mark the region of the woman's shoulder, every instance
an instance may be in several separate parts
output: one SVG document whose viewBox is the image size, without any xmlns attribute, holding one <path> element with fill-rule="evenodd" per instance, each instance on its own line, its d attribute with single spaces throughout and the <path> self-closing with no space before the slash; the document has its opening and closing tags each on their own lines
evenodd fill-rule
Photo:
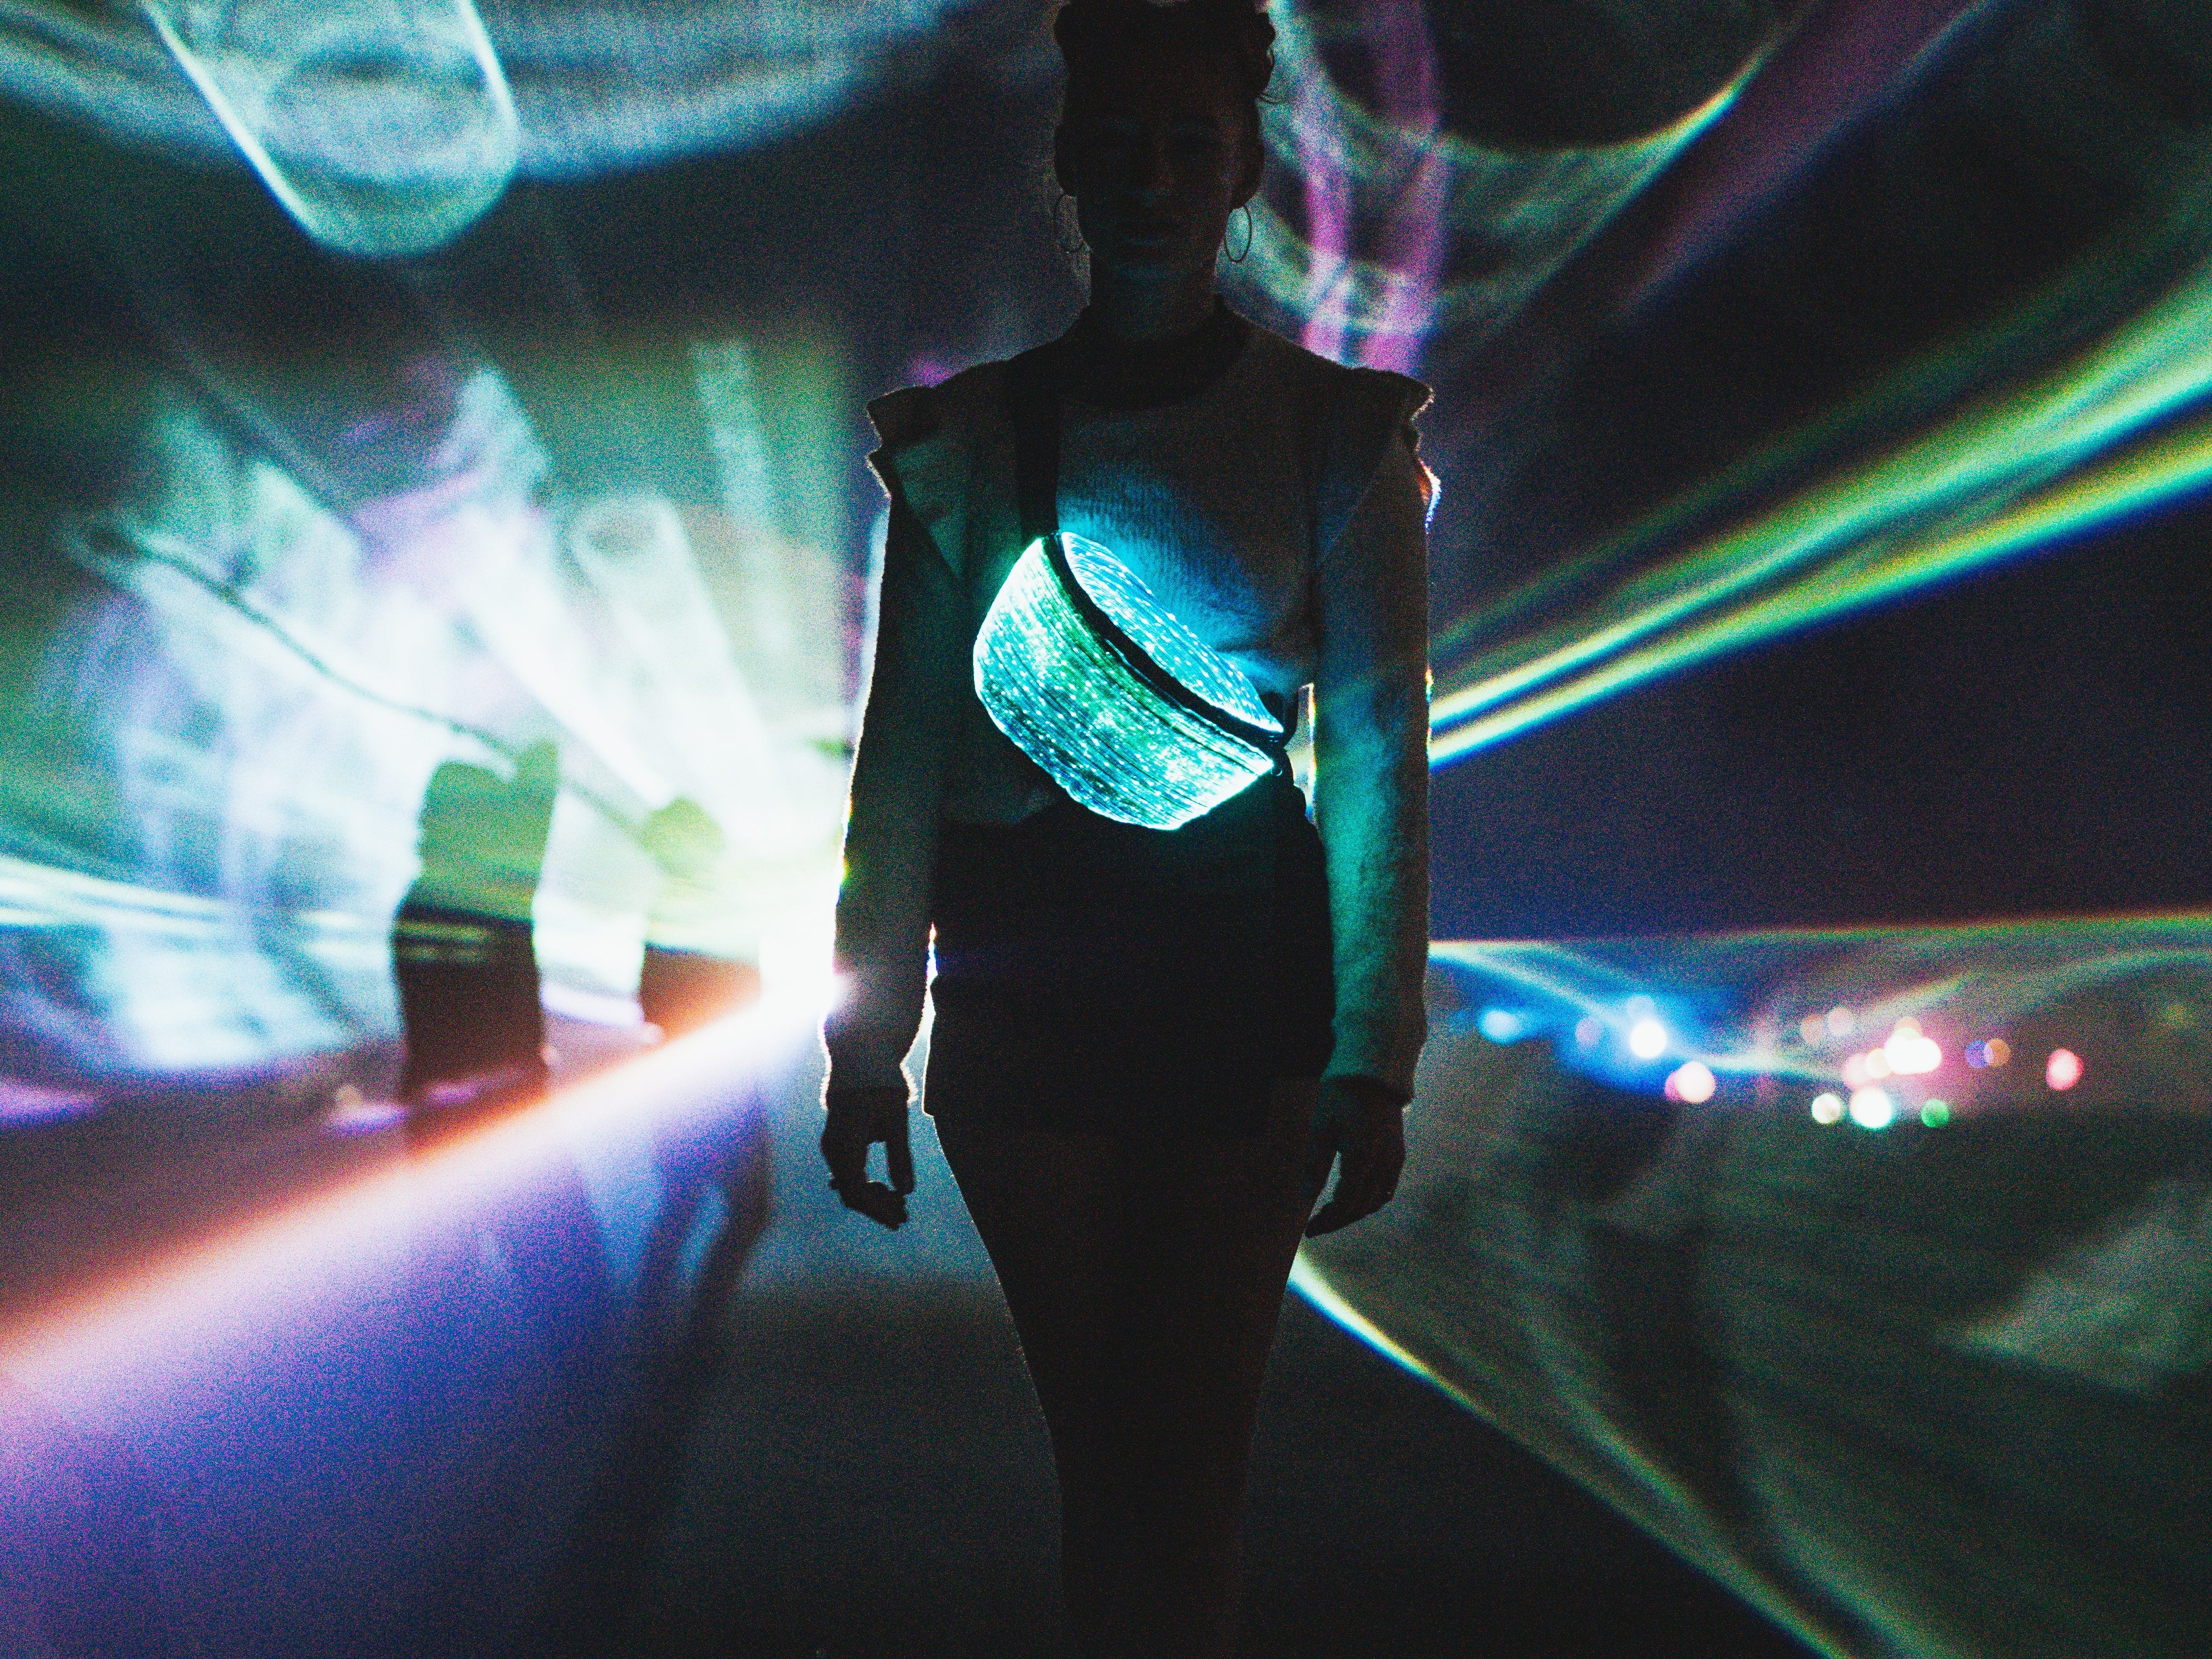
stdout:
<svg viewBox="0 0 2212 1659">
<path fill-rule="evenodd" d="M 1341 363 L 1256 323 L 1251 325 L 1252 371 L 1256 378 L 1305 392 L 1304 400 L 1333 424 L 1380 422 L 1389 428 L 1413 420 L 1426 408 L 1432 397 L 1430 388 L 1415 378 L 1389 370 Z"/>
<path fill-rule="evenodd" d="M 1287 395 L 1303 394 L 1304 406 L 1311 410 L 1317 545 L 1332 547 L 1352 514 L 1395 453 L 1401 452 L 1426 515 L 1437 495 L 1435 477 L 1420 459 L 1418 419 L 1432 400 L 1430 387 L 1409 375 L 1376 368 L 1342 364 L 1267 330 L 1255 327 L 1252 343 L 1260 354 L 1253 367 Z"/>
<path fill-rule="evenodd" d="M 994 361 L 974 365 L 936 383 L 904 387 L 873 399 L 866 405 L 869 416 L 885 452 L 895 452 L 932 439 L 971 432 L 978 421 L 990 418 L 1002 404 L 1005 362 Z"/>
</svg>

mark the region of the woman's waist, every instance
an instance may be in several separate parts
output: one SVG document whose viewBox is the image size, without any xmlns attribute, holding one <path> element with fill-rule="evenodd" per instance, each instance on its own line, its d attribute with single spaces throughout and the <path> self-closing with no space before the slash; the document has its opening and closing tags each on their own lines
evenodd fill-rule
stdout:
<svg viewBox="0 0 2212 1659">
<path fill-rule="evenodd" d="M 1048 872 L 1053 880 L 1080 896 L 1085 880 L 1102 896 L 1133 882 L 1141 887 L 1187 884 L 1237 887 L 1272 884 L 1284 856 L 1301 864 L 1318 856 L 1318 839 L 1307 816 L 1304 795 L 1286 776 L 1269 773 L 1206 814 L 1171 830 L 1106 818 L 1058 793 L 1019 817 L 980 820 L 945 813 L 939 822 L 937 864 L 939 891 L 1000 889 Z"/>
</svg>

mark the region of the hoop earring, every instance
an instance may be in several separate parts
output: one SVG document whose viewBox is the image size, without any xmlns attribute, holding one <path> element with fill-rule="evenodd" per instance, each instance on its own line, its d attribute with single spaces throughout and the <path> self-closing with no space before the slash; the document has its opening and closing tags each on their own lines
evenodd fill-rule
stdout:
<svg viewBox="0 0 2212 1659">
<path fill-rule="evenodd" d="M 1224 252 L 1231 264 L 1243 264 L 1251 251 L 1255 227 L 1249 204 L 1244 204 L 1241 210 L 1246 216 L 1247 234 L 1242 252 L 1228 252 L 1224 240 Z"/>
</svg>

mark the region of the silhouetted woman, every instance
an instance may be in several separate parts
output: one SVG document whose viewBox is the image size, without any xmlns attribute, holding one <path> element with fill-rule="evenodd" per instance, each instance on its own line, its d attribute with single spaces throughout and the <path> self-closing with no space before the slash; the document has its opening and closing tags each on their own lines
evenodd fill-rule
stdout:
<svg viewBox="0 0 2212 1659">
<path fill-rule="evenodd" d="M 823 1150 L 846 1204 L 896 1227 L 912 1186 L 903 1057 L 918 1030 L 933 927 L 938 972 L 925 1102 L 1005 1291 L 1050 1430 L 1061 1489 L 1066 1601 L 1085 1654 L 1165 1659 L 1232 1652 L 1238 1516 L 1263 1369 L 1298 1239 L 1362 1218 L 1390 1199 L 1403 1160 L 1402 1115 L 1424 1030 L 1420 988 L 1426 943 L 1425 513 L 1430 490 L 1410 426 L 1428 393 L 1404 377 L 1337 367 L 1237 318 L 1213 294 L 1215 258 L 1263 169 L 1257 102 L 1272 75 L 1273 27 L 1249 0 L 1069 0 L 1054 25 L 1069 75 L 1054 161 L 1091 252 L 1091 302 L 1068 335 L 1042 348 L 873 404 L 891 511 L 872 680 L 854 775 L 837 943 L 849 990 L 824 1033 L 831 1060 Z M 1313 685 L 1317 835 L 1284 764 L 1178 829 L 1150 828 L 1088 810 L 987 712 L 974 661 L 978 630 L 1026 547 L 1060 528 L 1109 548 L 1170 613 L 1243 673 L 1284 727 Z M 869 1146 L 885 1142 L 890 1185 L 867 1180 Z M 1081 714 L 1089 684 L 1066 684 L 1061 714 Z M 1335 1161 L 1341 1163 L 1331 1201 L 1308 1218 Z M 1143 763 L 1121 762 L 1140 796 Z"/>
</svg>

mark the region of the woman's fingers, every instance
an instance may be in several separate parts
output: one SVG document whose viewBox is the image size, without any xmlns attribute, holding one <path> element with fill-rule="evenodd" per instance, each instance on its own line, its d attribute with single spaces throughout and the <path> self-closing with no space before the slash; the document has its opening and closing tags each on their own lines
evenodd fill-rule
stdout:
<svg viewBox="0 0 2212 1659">
<path fill-rule="evenodd" d="M 828 1119 L 820 1140 L 820 1149 L 830 1172 L 830 1184 L 846 1206 L 894 1230 L 908 1219 L 904 1195 L 915 1188 L 905 1101 L 869 1098 L 879 1091 L 854 1091 L 849 1095 L 834 1090 L 828 1103 Z M 885 1144 L 887 1165 L 892 1186 L 868 1179 L 866 1170 L 869 1148 L 878 1139 Z"/>
<path fill-rule="evenodd" d="M 1395 1105 L 1386 1112 L 1364 1111 L 1335 1131 L 1339 1170 L 1336 1187 L 1328 1203 L 1309 1222 L 1306 1237 L 1316 1237 L 1340 1229 L 1372 1213 L 1393 1197 L 1404 1160 L 1402 1121 Z M 1323 1136 L 1330 1133 L 1324 1119 Z"/>
<path fill-rule="evenodd" d="M 866 1181 L 856 1186 L 848 1182 L 838 1187 L 840 1198 L 846 1206 L 895 1231 L 908 1219 L 905 1198 L 880 1182 Z"/>
<path fill-rule="evenodd" d="M 911 1193 L 915 1186 L 913 1161 L 908 1138 L 908 1120 L 902 1108 L 896 1118 L 888 1126 L 884 1139 L 887 1170 L 891 1190 L 899 1196 Z"/>
<path fill-rule="evenodd" d="M 867 1151 L 874 1137 L 862 1138 L 857 1133 L 839 1134 L 835 1124 L 823 1133 L 822 1151 L 831 1172 L 830 1184 L 846 1206 L 894 1231 L 908 1219 L 904 1193 L 913 1189 L 910 1157 L 904 1158 L 904 1185 L 899 1191 L 866 1176 Z M 895 1155 L 891 1159 L 893 1176 L 896 1179 L 902 1159 Z M 897 1139 L 904 1141 L 902 1125 Z"/>
</svg>

